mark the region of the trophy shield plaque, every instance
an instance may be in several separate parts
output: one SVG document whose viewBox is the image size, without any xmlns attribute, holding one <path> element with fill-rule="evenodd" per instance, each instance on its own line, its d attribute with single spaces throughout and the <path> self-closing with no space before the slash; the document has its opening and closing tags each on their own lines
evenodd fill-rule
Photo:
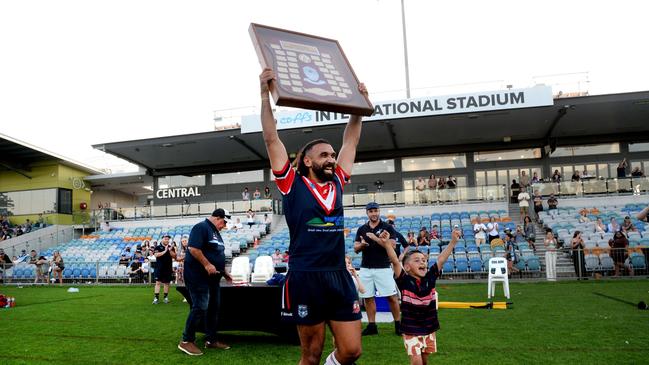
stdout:
<svg viewBox="0 0 649 365">
<path fill-rule="evenodd" d="M 359 82 L 341 47 L 336 40 L 276 28 L 252 23 L 248 29 L 262 67 L 274 69 L 276 80 L 270 82 L 270 90 L 276 105 L 368 116 L 372 115 L 373 107 L 369 99 L 358 91 Z"/>
</svg>

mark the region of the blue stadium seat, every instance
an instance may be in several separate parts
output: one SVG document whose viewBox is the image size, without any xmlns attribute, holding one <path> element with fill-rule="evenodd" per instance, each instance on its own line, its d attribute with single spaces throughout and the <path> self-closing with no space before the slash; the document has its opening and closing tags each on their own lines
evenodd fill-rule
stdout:
<svg viewBox="0 0 649 365">
<path fill-rule="evenodd" d="M 482 263 L 481 259 L 477 258 L 471 258 L 469 261 L 470 268 L 472 272 L 478 272 L 482 271 Z"/>
</svg>

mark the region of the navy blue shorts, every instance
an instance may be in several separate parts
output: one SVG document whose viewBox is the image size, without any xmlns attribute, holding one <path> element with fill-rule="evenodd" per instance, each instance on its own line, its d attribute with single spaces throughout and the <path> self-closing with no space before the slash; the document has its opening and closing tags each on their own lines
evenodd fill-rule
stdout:
<svg viewBox="0 0 649 365">
<path fill-rule="evenodd" d="M 335 271 L 289 271 L 283 288 L 282 309 L 282 317 L 299 325 L 312 325 L 331 320 L 336 321 L 354 321 L 362 319 L 357 291 L 350 273 L 345 270 Z"/>
</svg>

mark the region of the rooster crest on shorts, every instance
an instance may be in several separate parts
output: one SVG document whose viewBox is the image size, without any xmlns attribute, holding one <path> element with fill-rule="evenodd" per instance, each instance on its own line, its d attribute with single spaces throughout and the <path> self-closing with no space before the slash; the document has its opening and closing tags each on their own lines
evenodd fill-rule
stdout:
<svg viewBox="0 0 649 365">
<path fill-rule="evenodd" d="M 354 301 L 353 306 L 353 313 L 360 313 L 361 310 L 360 307 L 359 301 Z"/>
<path fill-rule="evenodd" d="M 307 305 L 298 305 L 298 315 L 302 318 L 306 318 L 304 317 L 308 316 L 308 309 Z"/>
</svg>

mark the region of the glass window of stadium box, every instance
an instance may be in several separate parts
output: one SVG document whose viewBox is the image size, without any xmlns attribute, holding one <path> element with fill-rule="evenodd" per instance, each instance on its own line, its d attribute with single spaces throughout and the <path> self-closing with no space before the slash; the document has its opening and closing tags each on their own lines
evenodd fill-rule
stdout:
<svg viewBox="0 0 649 365">
<path fill-rule="evenodd" d="M 551 158 L 564 157 L 570 157 L 590 155 L 598 155 L 618 153 L 620 152 L 620 147 L 619 143 L 612 143 L 608 144 L 602 144 L 594 145 L 578 146 L 558 147 L 555 151 L 551 153 Z"/>
<path fill-rule="evenodd" d="M 541 158 L 541 148 L 535 148 L 533 149 L 507 150 L 498 151 L 494 151 L 478 152 L 474 153 L 474 162 L 488 162 L 510 160 L 533 159 Z"/>
<path fill-rule="evenodd" d="M 377 160 L 379 161 L 358 162 L 353 164 L 353 175 L 376 174 L 391 173 L 395 173 L 395 165 L 394 160 Z"/>
<path fill-rule="evenodd" d="M 491 170 L 476 170 L 475 175 L 476 186 L 495 185 L 505 185 L 509 187 L 514 179 L 518 182 L 520 182 L 521 171 L 525 171 L 531 180 L 532 177 L 535 171 L 539 177 L 542 178 L 542 171 L 541 167 L 514 167 L 514 168 Z"/>
<path fill-rule="evenodd" d="M 619 162 L 612 162 L 610 163 L 601 163 L 597 164 L 593 163 L 587 163 L 575 165 L 567 165 L 561 166 L 555 165 L 551 166 L 551 172 L 553 175 L 555 170 L 558 170 L 562 177 L 562 181 L 570 181 L 574 172 L 579 171 L 582 176 L 585 170 L 591 178 L 605 178 L 616 177 L 616 170 Z"/>
<path fill-rule="evenodd" d="M 466 158 L 465 154 L 455 154 L 451 155 L 426 156 L 402 158 L 402 170 L 405 172 L 413 171 L 434 170 L 445 169 L 466 168 Z"/>
<path fill-rule="evenodd" d="M 53 188 L 51 189 L 43 189 L 23 191 L 5 192 L 0 193 L 0 214 L 15 215 L 27 215 L 43 213 L 47 214 L 51 213 L 72 214 L 72 191 L 68 189 L 61 189 Z"/>
<path fill-rule="evenodd" d="M 264 181 L 264 170 L 254 170 L 252 171 L 244 171 L 228 173 L 213 174 L 211 175 L 212 181 L 212 185 L 222 185 L 242 183 L 253 182 L 257 182 Z"/>
<path fill-rule="evenodd" d="M 649 151 L 649 143 L 630 143 L 628 144 L 629 152 L 644 152 Z"/>
<path fill-rule="evenodd" d="M 158 184 L 158 189 L 164 189 L 178 187 L 205 186 L 205 175 L 188 176 L 180 175 L 175 175 L 171 176 L 162 176 L 157 178 Z"/>
</svg>

